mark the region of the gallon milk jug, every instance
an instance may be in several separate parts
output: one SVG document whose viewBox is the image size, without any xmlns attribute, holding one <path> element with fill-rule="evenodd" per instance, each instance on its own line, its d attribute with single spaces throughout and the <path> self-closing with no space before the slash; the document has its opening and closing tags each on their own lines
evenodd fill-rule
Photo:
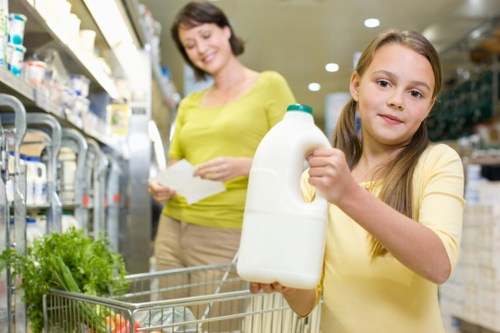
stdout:
<svg viewBox="0 0 500 333">
<path fill-rule="evenodd" d="M 327 216 L 327 202 L 318 192 L 313 202 L 305 202 L 301 195 L 300 180 L 305 164 L 305 157 L 317 147 L 330 145 L 329 141 L 323 133 L 314 123 L 311 107 L 305 105 L 295 104 L 289 106 L 283 120 L 274 126 L 264 137 L 257 149 L 251 166 L 237 267 L 239 277 L 252 282 L 270 283 L 278 282 L 285 286 L 303 289 L 313 289 L 320 281 L 324 253 Z"/>
<path fill-rule="evenodd" d="M 76 161 L 77 157 L 75 152 L 71 148 L 65 147 L 61 147 L 59 151 L 58 159 L 61 165 L 61 169 L 62 173 L 60 179 L 61 177 L 61 184 L 60 195 L 63 203 L 67 202 L 71 202 L 75 200 L 75 193 L 76 175 L 77 163 Z"/>
<path fill-rule="evenodd" d="M 33 194 L 34 204 L 37 206 L 47 205 L 47 174 L 46 165 L 41 161 L 39 157 L 31 157 L 30 160 L 33 164 L 34 170 L 34 190 Z"/>
<path fill-rule="evenodd" d="M 44 231 L 39 227 L 36 219 L 32 217 L 27 217 L 26 220 L 26 237 L 27 245 L 29 245 L 33 244 L 34 240 L 41 238 L 43 238 L 44 235 Z"/>
</svg>

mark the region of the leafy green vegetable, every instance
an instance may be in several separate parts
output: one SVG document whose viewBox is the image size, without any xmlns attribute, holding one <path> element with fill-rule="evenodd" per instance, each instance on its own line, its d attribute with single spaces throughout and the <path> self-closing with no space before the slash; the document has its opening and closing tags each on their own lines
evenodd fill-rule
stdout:
<svg viewBox="0 0 500 333">
<path fill-rule="evenodd" d="M 10 267 L 14 277 L 18 276 L 22 278 L 20 285 L 24 292 L 23 299 L 28 308 L 28 316 L 32 328 L 35 333 L 41 332 L 44 324 L 43 320 L 43 295 L 47 294 L 51 288 L 99 296 L 121 296 L 127 291 L 129 284 L 124 278 L 127 273 L 123 259 L 120 254 L 113 251 L 107 237 L 96 240 L 84 235 L 83 229 L 70 228 L 66 233 L 53 233 L 35 241 L 32 246 L 28 247 L 26 255 L 22 255 L 12 249 L 3 251 L 0 255 L 0 271 Z M 93 322 L 93 326 L 102 323 L 102 318 L 95 318 L 96 315 L 102 316 L 106 313 L 93 312 L 88 305 L 80 303 L 80 309 L 88 319 Z"/>
</svg>

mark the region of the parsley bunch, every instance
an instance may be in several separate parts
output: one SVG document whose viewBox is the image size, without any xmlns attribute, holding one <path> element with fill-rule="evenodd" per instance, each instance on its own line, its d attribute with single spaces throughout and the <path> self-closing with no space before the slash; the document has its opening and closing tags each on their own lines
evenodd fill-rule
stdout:
<svg viewBox="0 0 500 333">
<path fill-rule="evenodd" d="M 20 286 L 23 290 L 23 300 L 26 304 L 28 309 L 28 316 L 32 328 L 35 333 L 41 332 L 44 325 L 43 318 L 43 295 L 48 294 L 50 289 L 58 289 L 73 292 L 79 292 L 96 296 L 121 296 L 127 291 L 129 284 L 124 278 L 127 273 L 125 267 L 124 261 L 120 254 L 113 251 L 107 237 L 96 240 L 84 235 L 83 229 L 70 228 L 66 233 L 53 233 L 42 238 L 34 241 L 33 245 L 28 247 L 26 255 L 22 255 L 12 249 L 3 251 L 0 255 L 0 271 L 10 266 L 14 277 L 18 276 L 22 278 Z M 100 314 L 87 307 L 83 306 L 79 310 L 88 313 L 92 326 L 99 325 L 102 319 L 95 317 Z"/>
</svg>

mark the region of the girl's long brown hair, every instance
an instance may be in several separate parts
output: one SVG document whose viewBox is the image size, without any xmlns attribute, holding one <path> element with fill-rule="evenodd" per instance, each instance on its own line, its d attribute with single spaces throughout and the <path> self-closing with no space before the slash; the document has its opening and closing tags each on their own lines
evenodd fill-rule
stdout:
<svg viewBox="0 0 500 333">
<path fill-rule="evenodd" d="M 379 198 L 404 215 L 413 218 L 413 204 L 412 200 L 413 188 L 412 181 L 415 167 L 419 158 L 429 144 L 426 123 L 423 121 L 411 140 L 398 155 L 377 172 L 377 179 L 384 179 Z M 370 43 L 362 54 L 355 70 L 360 78 L 371 62 L 376 51 L 384 45 L 395 43 L 409 48 L 428 59 L 433 69 L 435 84 L 432 97 L 436 98 L 441 89 L 442 73 L 441 65 L 438 54 L 432 44 L 423 36 L 417 32 L 409 31 L 388 30 L 381 34 Z M 351 98 L 343 108 L 333 138 L 333 145 L 343 151 L 351 170 L 356 166 L 360 159 L 363 147 L 362 140 L 358 136 L 355 126 L 355 119 L 357 103 Z M 388 252 L 377 239 L 371 236 L 371 252 L 372 258 L 384 255 Z"/>
</svg>

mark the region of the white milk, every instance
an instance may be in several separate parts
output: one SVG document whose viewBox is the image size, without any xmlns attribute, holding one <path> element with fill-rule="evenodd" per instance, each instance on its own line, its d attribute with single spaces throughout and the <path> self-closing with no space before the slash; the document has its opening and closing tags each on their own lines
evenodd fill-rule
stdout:
<svg viewBox="0 0 500 333">
<path fill-rule="evenodd" d="M 35 218 L 31 217 L 27 217 L 26 220 L 26 237 L 27 245 L 32 245 L 34 241 L 34 240 L 45 237 L 44 236 L 44 231 L 39 224 Z"/>
<path fill-rule="evenodd" d="M 312 203 L 304 202 L 300 190 L 300 178 L 304 168 L 305 157 L 317 147 L 331 145 L 324 134 L 314 123 L 311 107 L 295 104 L 289 106 L 283 120 L 274 126 L 265 136 L 258 147 L 251 167 L 237 268 L 239 274 L 244 280 L 266 283 L 279 282 L 284 286 L 306 289 L 314 288 L 320 280 L 324 253 L 327 216 L 327 201 L 318 195 Z"/>
<path fill-rule="evenodd" d="M 47 174 L 46 165 L 41 161 L 39 157 L 30 157 L 28 160 L 28 179 L 27 183 L 32 185 L 27 185 L 27 191 L 30 191 L 30 187 L 32 186 L 32 204 L 36 206 L 42 206 L 47 204 Z M 30 198 L 29 194 L 27 198 Z"/>
<path fill-rule="evenodd" d="M 76 173 L 77 165 L 77 157 L 75 152 L 71 148 L 65 147 L 61 147 L 59 151 L 58 159 L 61 166 L 61 177 L 60 175 L 61 184 L 60 195 L 63 202 L 70 202 L 75 200 Z"/>
</svg>

